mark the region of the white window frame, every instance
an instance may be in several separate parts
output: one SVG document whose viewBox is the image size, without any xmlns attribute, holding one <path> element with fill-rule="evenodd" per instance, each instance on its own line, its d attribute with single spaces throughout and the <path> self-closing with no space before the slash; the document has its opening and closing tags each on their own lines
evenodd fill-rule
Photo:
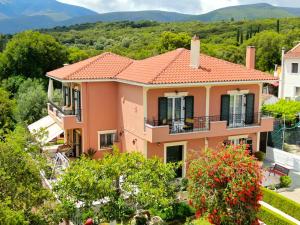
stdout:
<svg viewBox="0 0 300 225">
<path fill-rule="evenodd" d="M 249 136 L 247 135 L 242 135 L 238 136 L 230 136 L 229 135 L 228 140 L 234 144 L 232 145 L 240 145 L 240 140 L 243 139 L 247 139 L 245 140 L 249 139 Z"/>
<path fill-rule="evenodd" d="M 103 150 L 112 149 L 112 147 L 101 147 L 101 135 L 108 134 L 115 134 L 114 141 L 115 141 L 117 133 L 117 131 L 115 130 L 105 130 L 103 131 L 99 131 L 97 132 L 98 136 L 98 150 L 101 150 L 99 151 Z"/>
</svg>

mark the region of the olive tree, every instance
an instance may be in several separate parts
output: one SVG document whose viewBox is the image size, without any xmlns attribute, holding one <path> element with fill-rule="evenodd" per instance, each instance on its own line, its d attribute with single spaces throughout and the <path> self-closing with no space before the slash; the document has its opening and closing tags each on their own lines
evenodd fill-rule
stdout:
<svg viewBox="0 0 300 225">
<path fill-rule="evenodd" d="M 143 155 L 139 153 L 120 153 L 116 150 L 111 154 L 107 154 L 102 160 L 91 160 L 84 157 L 78 160 L 74 161 L 60 179 L 55 189 L 59 197 L 63 201 L 68 201 L 74 204 L 81 203 L 84 212 L 93 211 L 93 215 L 97 217 L 102 221 L 126 221 L 131 218 L 138 209 L 160 208 L 168 206 L 174 202 L 174 190 L 175 186 L 173 182 L 175 176 L 174 165 L 162 163 L 160 159 L 155 158 L 151 159 L 145 159 Z M 97 201 L 98 206 L 93 208 Z"/>
</svg>

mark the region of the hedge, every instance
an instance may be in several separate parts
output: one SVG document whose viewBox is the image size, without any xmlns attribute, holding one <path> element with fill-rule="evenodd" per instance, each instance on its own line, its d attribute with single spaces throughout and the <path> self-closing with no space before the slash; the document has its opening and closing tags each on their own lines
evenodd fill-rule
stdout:
<svg viewBox="0 0 300 225">
<path fill-rule="evenodd" d="M 298 220 L 300 220 L 300 204 L 289 199 L 273 191 L 266 188 L 262 188 L 263 194 L 263 201 L 289 215 L 293 217 Z"/>
<path fill-rule="evenodd" d="M 278 214 L 263 206 L 261 206 L 260 210 L 257 216 L 261 221 L 268 225 L 295 225 L 297 224 L 293 222 Z"/>
</svg>

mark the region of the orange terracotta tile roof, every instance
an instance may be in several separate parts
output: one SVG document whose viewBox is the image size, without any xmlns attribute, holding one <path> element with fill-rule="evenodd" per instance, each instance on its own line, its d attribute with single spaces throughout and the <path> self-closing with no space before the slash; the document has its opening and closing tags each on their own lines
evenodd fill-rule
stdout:
<svg viewBox="0 0 300 225">
<path fill-rule="evenodd" d="M 97 56 L 84 60 L 80 62 L 65 66 L 47 73 L 51 77 L 57 78 L 63 80 L 79 80 L 100 79 L 106 79 L 113 78 L 123 70 L 129 66 L 134 60 L 124 57 L 108 52 Z"/>
<path fill-rule="evenodd" d="M 300 56 L 300 43 L 298 44 L 284 55 L 285 58 L 299 58 Z"/>
<path fill-rule="evenodd" d="M 52 71 L 47 74 L 48 76 L 63 80 L 88 80 L 114 78 L 115 81 L 122 80 L 136 82 L 146 84 L 164 84 L 197 83 L 220 82 L 255 81 L 271 81 L 278 80 L 274 76 L 254 69 L 247 69 L 245 66 L 232 63 L 202 54 L 200 57 L 200 69 L 193 69 L 190 65 L 190 51 L 185 49 L 178 49 L 160 55 L 141 60 L 134 60 L 113 54 L 114 53 L 106 53 L 81 62 Z"/>
</svg>

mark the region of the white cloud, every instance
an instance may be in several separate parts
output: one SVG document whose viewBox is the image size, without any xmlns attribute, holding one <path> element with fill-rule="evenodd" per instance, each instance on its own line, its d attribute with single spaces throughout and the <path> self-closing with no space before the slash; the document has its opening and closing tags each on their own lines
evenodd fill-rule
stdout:
<svg viewBox="0 0 300 225">
<path fill-rule="evenodd" d="M 85 7 L 100 13 L 108 12 L 121 11 L 128 11 L 151 10 L 158 10 L 173 11 L 190 14 L 199 14 L 203 13 L 220 8 L 236 5 L 243 4 L 251 4 L 264 2 L 265 3 L 269 3 L 275 5 L 290 7 L 300 7 L 300 0 L 235 0 L 58 0 L 58 1 L 66 3 Z"/>
</svg>

